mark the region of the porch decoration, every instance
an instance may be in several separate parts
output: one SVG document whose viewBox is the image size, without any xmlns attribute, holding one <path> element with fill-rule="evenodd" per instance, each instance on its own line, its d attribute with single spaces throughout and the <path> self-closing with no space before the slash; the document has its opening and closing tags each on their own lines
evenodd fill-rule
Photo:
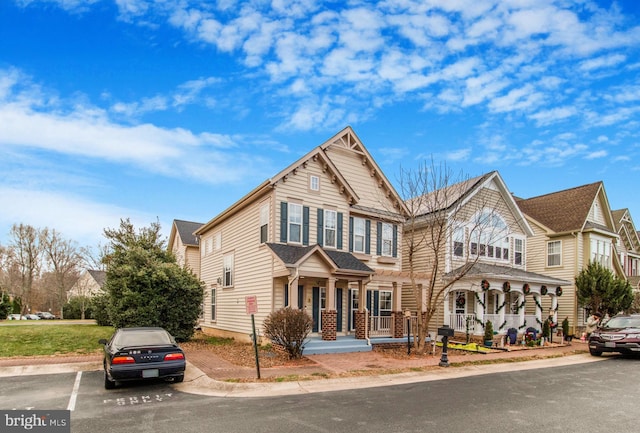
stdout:
<svg viewBox="0 0 640 433">
<path fill-rule="evenodd" d="M 464 308 L 466 301 L 466 299 L 464 295 L 460 293 L 456 299 L 456 307 L 460 308 Z"/>
<path fill-rule="evenodd" d="M 516 313 L 520 313 L 519 312 L 523 307 L 524 309 L 524 307 L 526 303 L 526 299 L 523 299 L 523 302 L 521 304 L 517 305 L 516 312 Z"/>
<path fill-rule="evenodd" d="M 531 290 L 529 285 L 530 284 L 526 283 L 523 286 L 523 293 L 526 295 L 530 294 Z"/>
<path fill-rule="evenodd" d="M 483 308 L 484 309 L 486 309 L 486 305 L 485 304 L 479 296 L 477 292 L 474 292 L 476 300 Z"/>
<path fill-rule="evenodd" d="M 493 325 L 491 321 L 487 321 L 484 328 L 484 343 L 485 347 L 491 347 L 493 344 L 493 335 L 494 337 L 493 329 Z"/>
<path fill-rule="evenodd" d="M 563 291 L 561 287 L 559 285 L 556 289 L 556 296 L 562 296 Z"/>
<path fill-rule="evenodd" d="M 496 310 L 496 314 L 500 312 L 506 305 L 507 304 L 506 300 L 499 306 L 498 306 Z"/>
<path fill-rule="evenodd" d="M 481 287 L 483 291 L 485 291 L 489 290 L 490 286 L 490 284 L 487 279 L 483 279 L 481 283 Z"/>
<path fill-rule="evenodd" d="M 507 321 L 506 320 L 500 325 L 499 330 L 501 330 L 505 328 L 507 324 Z"/>
<path fill-rule="evenodd" d="M 538 299 L 534 297 L 534 301 L 537 307 L 541 312 L 543 308 L 542 305 Z"/>
<path fill-rule="evenodd" d="M 546 285 L 542 285 L 541 288 L 541 295 L 547 295 L 548 291 L 547 287 Z"/>
<path fill-rule="evenodd" d="M 503 291 L 504 293 L 508 293 L 510 290 L 510 283 L 509 281 L 505 281 L 503 284 Z"/>
</svg>

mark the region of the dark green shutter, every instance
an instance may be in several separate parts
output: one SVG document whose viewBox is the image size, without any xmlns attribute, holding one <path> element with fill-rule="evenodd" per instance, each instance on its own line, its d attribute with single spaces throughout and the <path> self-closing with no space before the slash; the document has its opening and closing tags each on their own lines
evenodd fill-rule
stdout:
<svg viewBox="0 0 640 433">
<path fill-rule="evenodd" d="M 377 228 L 376 239 L 377 243 L 376 248 L 376 253 L 379 257 L 382 253 L 382 222 L 377 222 Z"/>
<path fill-rule="evenodd" d="M 365 222 L 365 254 L 370 254 L 371 233 L 371 221 L 367 219 Z"/>
<path fill-rule="evenodd" d="M 281 226 L 280 241 L 284 243 L 288 242 L 287 241 L 287 223 L 288 225 L 287 216 L 288 206 L 287 202 L 281 202 Z"/>
<path fill-rule="evenodd" d="M 303 285 L 299 285 L 298 288 L 298 308 L 302 310 L 304 307 L 304 287 Z"/>
<path fill-rule="evenodd" d="M 312 311 L 313 325 L 312 332 L 319 332 L 320 312 L 320 287 L 312 287 Z"/>
<path fill-rule="evenodd" d="M 284 289 L 284 306 L 287 307 L 289 306 L 289 301 L 288 284 L 285 284 Z"/>
<path fill-rule="evenodd" d="M 393 249 L 392 253 L 394 258 L 397 257 L 397 252 L 398 232 L 398 227 L 397 225 L 393 225 Z"/>
<path fill-rule="evenodd" d="M 321 247 L 323 244 L 323 209 L 318 209 L 317 212 L 317 242 Z"/>
<path fill-rule="evenodd" d="M 339 212 L 337 214 L 337 249 L 342 249 L 343 247 L 343 214 Z"/>
<path fill-rule="evenodd" d="M 303 208 L 303 240 L 303 245 L 309 245 L 309 214 L 310 210 L 309 207 L 305 206 Z"/>
</svg>

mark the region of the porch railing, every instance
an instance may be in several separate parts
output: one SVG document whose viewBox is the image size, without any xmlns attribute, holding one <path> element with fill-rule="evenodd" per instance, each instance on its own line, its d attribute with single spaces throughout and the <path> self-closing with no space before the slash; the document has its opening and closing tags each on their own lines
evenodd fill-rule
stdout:
<svg viewBox="0 0 640 433">
<path fill-rule="evenodd" d="M 392 336 L 392 316 L 370 316 L 369 336 L 371 337 Z"/>
<path fill-rule="evenodd" d="M 518 314 L 505 314 L 503 321 L 500 320 L 500 314 L 484 314 L 484 323 L 489 320 L 493 323 L 494 331 L 501 333 L 505 333 L 510 328 L 515 328 L 522 332 L 521 328 L 520 317 Z M 450 314 L 448 322 L 449 326 L 453 327 L 456 332 L 467 332 L 467 320 L 469 320 L 469 332 L 474 335 L 475 331 L 476 321 L 474 314 Z M 527 323 L 527 327 L 531 326 L 536 327 L 537 323 L 534 316 L 525 316 Z"/>
<path fill-rule="evenodd" d="M 475 314 L 451 314 L 449 317 L 449 326 L 453 328 L 457 332 L 466 332 L 467 328 L 467 320 L 469 320 L 469 330 L 472 334 L 475 326 Z"/>
</svg>

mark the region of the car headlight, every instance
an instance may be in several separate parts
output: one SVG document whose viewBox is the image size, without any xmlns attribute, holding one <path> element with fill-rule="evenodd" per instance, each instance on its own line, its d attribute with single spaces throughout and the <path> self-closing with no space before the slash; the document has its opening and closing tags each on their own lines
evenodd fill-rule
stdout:
<svg viewBox="0 0 640 433">
<path fill-rule="evenodd" d="M 636 333 L 632 334 L 628 334 L 627 333 L 626 338 L 631 339 L 640 339 L 640 334 Z"/>
<path fill-rule="evenodd" d="M 591 337 L 599 338 L 600 336 L 601 335 L 597 332 L 593 332 L 590 334 L 590 338 Z"/>
</svg>

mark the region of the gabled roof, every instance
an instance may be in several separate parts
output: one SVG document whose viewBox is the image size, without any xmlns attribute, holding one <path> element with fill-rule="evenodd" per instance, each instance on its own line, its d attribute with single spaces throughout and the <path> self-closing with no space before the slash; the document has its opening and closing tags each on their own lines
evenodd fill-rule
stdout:
<svg viewBox="0 0 640 433">
<path fill-rule="evenodd" d="M 428 193 L 423 196 L 412 199 L 407 201 L 409 208 L 418 216 L 422 216 L 427 217 L 431 214 L 445 211 L 449 216 L 472 199 L 475 194 L 491 183 L 494 182 L 502 196 L 506 205 L 510 209 L 522 231 L 529 236 L 533 236 L 533 232 L 512 195 L 509 191 L 503 179 L 497 171 L 493 171 L 483 175 L 465 180 Z"/>
<path fill-rule="evenodd" d="M 529 216 L 547 227 L 557 233 L 584 230 L 589 213 L 593 204 L 603 187 L 603 183 L 600 181 L 594 183 L 572 188 L 527 199 L 517 199 L 517 203 L 523 213 Z"/>
<path fill-rule="evenodd" d="M 97 270 L 93 270 L 89 269 L 87 271 L 96 282 L 99 286 L 101 288 L 102 288 L 106 280 L 106 273 L 105 271 Z"/>
<path fill-rule="evenodd" d="M 337 270 L 344 272 L 368 273 L 373 274 L 373 270 L 363 263 L 350 253 L 333 250 L 325 249 L 316 244 L 311 246 L 296 246 L 272 243 L 266 244 L 281 261 L 287 266 L 297 266 L 307 257 L 315 252 L 319 253 L 330 260 Z"/>
<path fill-rule="evenodd" d="M 282 182 L 286 182 L 290 176 L 306 166 L 311 162 L 317 162 L 321 164 L 325 173 L 337 186 L 341 194 L 345 196 L 346 202 L 353 206 L 357 204 L 360 199 L 357 194 L 332 161 L 326 151 L 331 146 L 338 146 L 347 147 L 362 155 L 363 163 L 369 167 L 372 176 L 378 180 L 379 186 L 384 187 L 388 194 L 393 196 L 401 211 L 405 210 L 403 202 L 392 185 L 386 178 L 351 127 L 348 126 L 321 145 L 313 149 L 309 152 L 271 178 L 266 180 L 250 192 L 214 218 L 196 230 L 196 234 L 200 235 L 215 225 L 223 221 L 257 200 Z"/>
<path fill-rule="evenodd" d="M 611 212 L 614 220 L 615 230 L 619 234 L 627 249 L 628 250 L 635 253 L 640 253 L 640 237 L 638 233 L 635 229 L 635 226 L 628 209 L 619 209 Z"/>
<path fill-rule="evenodd" d="M 172 243 L 173 236 L 174 236 L 176 232 L 179 236 L 183 244 L 187 246 L 197 246 L 199 245 L 197 237 L 194 233 L 203 225 L 202 223 L 180 220 L 175 219 L 173 223 L 172 231 L 170 237 L 170 242 Z"/>
</svg>

